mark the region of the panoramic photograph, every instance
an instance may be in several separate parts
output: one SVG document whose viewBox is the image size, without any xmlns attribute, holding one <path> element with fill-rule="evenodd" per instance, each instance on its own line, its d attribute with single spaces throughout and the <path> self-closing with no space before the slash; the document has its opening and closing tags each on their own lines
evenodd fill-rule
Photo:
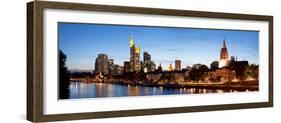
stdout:
<svg viewBox="0 0 281 123">
<path fill-rule="evenodd" d="M 238 92 L 243 93 L 259 91 L 259 31 L 240 30 L 193 28 L 144 26 L 78 23 L 74 23 L 58 22 L 58 73 L 59 77 L 58 82 L 59 90 L 58 99 L 104 98 L 115 97 L 166 95 L 193 94 L 228 93 L 234 93 Z"/>
</svg>

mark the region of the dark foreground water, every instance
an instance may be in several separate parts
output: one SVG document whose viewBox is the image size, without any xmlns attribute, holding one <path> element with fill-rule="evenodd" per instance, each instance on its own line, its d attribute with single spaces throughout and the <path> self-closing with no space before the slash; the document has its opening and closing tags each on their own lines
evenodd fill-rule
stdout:
<svg viewBox="0 0 281 123">
<path fill-rule="evenodd" d="M 188 94 L 209 93 L 218 93 L 231 92 L 235 92 L 238 90 L 232 90 L 212 89 L 208 89 L 188 88 L 169 88 L 157 87 L 137 86 L 123 85 L 117 84 L 97 83 L 87 83 L 75 82 L 71 82 L 70 89 L 70 99 L 85 98 L 109 97 L 114 97 L 131 96 L 135 96 L 156 95 L 161 95 L 182 94 Z"/>
</svg>

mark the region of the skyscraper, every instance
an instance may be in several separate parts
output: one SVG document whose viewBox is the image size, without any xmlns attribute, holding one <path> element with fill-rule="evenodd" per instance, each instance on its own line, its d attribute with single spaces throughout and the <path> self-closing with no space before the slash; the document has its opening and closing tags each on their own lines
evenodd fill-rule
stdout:
<svg viewBox="0 0 281 123">
<path fill-rule="evenodd" d="M 109 59 L 108 62 L 108 73 L 111 74 L 113 70 L 114 64 L 114 60 L 113 59 Z"/>
<path fill-rule="evenodd" d="M 181 60 L 175 60 L 175 70 L 180 71 L 181 69 Z"/>
<path fill-rule="evenodd" d="M 219 66 L 220 68 L 224 67 L 228 65 L 228 51 L 226 45 L 225 39 L 224 39 L 222 48 L 221 49 L 219 62 Z"/>
<path fill-rule="evenodd" d="M 124 71 L 124 67 L 116 64 L 115 65 L 114 63 L 113 68 L 112 74 L 115 75 L 122 75 Z"/>
<path fill-rule="evenodd" d="M 151 55 L 149 53 L 145 51 L 143 54 L 143 62 L 141 62 L 141 69 L 145 72 L 152 72 L 156 70 L 156 66 L 154 62 L 152 61 L 151 60 Z"/>
<path fill-rule="evenodd" d="M 125 61 L 124 64 L 124 72 L 130 72 L 130 62 L 129 61 Z"/>
<path fill-rule="evenodd" d="M 98 54 L 98 56 L 95 61 L 95 72 L 98 73 L 108 74 L 108 56 L 105 54 Z"/>
<path fill-rule="evenodd" d="M 162 72 L 162 69 L 161 62 L 157 69 L 157 72 Z"/>
<path fill-rule="evenodd" d="M 156 69 L 156 65 L 153 61 L 151 64 L 150 72 L 154 72 Z"/>
<path fill-rule="evenodd" d="M 151 55 L 147 52 L 145 51 L 143 54 L 143 59 L 144 63 L 150 63 L 151 61 Z"/>
<path fill-rule="evenodd" d="M 168 69 L 168 71 L 173 71 L 173 69 L 172 64 L 169 64 Z"/>
<path fill-rule="evenodd" d="M 139 72 L 140 70 L 140 48 L 134 44 L 133 38 L 131 35 L 130 40 L 130 72 Z"/>
</svg>

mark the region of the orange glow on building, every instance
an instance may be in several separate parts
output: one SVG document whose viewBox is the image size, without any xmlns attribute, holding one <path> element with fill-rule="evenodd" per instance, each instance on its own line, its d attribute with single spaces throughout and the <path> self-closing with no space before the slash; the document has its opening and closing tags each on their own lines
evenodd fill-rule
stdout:
<svg viewBox="0 0 281 123">
<path fill-rule="evenodd" d="M 225 39 L 224 38 L 222 49 L 221 47 L 220 57 L 219 64 L 219 68 L 220 68 L 224 67 L 228 65 L 228 51 L 226 45 Z"/>
</svg>

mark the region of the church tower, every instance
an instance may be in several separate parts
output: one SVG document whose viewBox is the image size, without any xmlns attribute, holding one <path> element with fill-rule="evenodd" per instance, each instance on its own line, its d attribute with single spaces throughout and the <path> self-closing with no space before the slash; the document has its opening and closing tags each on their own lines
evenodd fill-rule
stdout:
<svg viewBox="0 0 281 123">
<path fill-rule="evenodd" d="M 226 42 L 224 38 L 222 49 L 221 47 L 221 50 L 220 55 L 219 66 L 220 68 L 224 67 L 228 65 L 228 51 L 226 46 Z"/>
</svg>

